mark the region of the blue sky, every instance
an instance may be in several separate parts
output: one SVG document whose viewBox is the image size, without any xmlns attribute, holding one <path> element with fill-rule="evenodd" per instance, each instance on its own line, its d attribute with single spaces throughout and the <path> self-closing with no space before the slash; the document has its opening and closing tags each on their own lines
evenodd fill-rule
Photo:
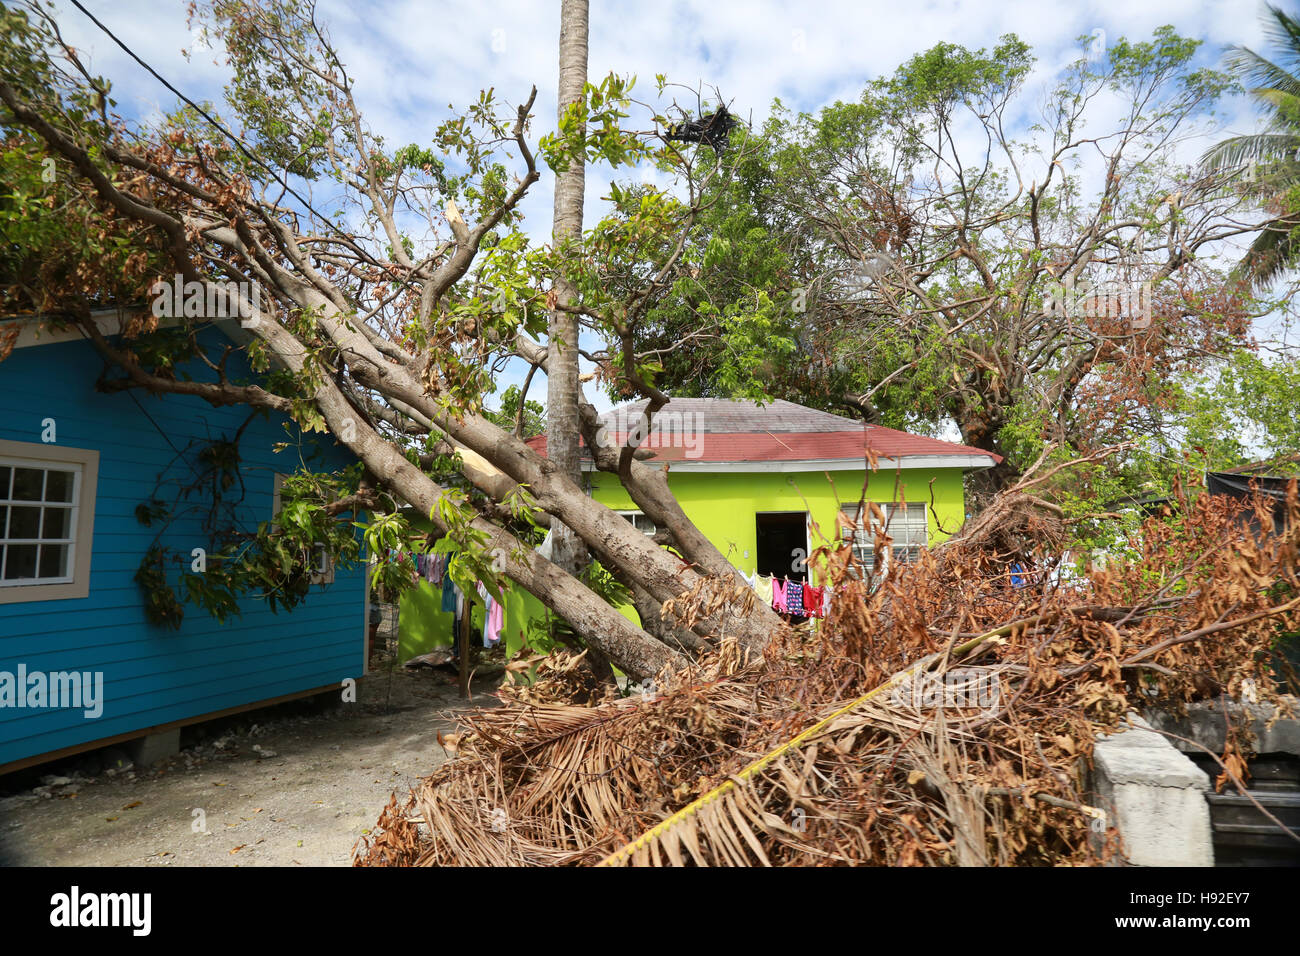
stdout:
<svg viewBox="0 0 1300 956">
<path fill-rule="evenodd" d="M 760 124 L 776 97 L 792 108 L 810 111 L 838 99 L 856 98 L 866 81 L 889 73 L 910 56 L 944 40 L 975 48 L 992 46 L 1002 34 L 1014 32 L 1031 45 L 1038 62 L 1029 86 L 1047 84 L 1058 69 L 1078 55 L 1077 37 L 1088 34 L 1107 44 L 1122 36 L 1146 39 L 1158 25 L 1171 24 L 1184 34 L 1204 40 L 1203 61 L 1216 63 L 1224 47 L 1237 42 L 1263 50 L 1257 0 L 1222 0 L 1199 3 L 1176 0 L 1108 0 L 1090 3 L 952 0 L 799 4 L 791 2 L 707 0 L 654 3 L 591 2 L 590 77 L 613 71 L 640 77 L 636 93 L 651 99 L 657 72 L 689 87 L 718 87 L 739 114 Z M 559 2 L 494 1 L 445 3 L 427 0 L 351 3 L 323 0 L 317 5 L 354 77 L 370 125 L 391 143 L 425 143 L 451 103 L 461 108 L 489 85 L 510 104 L 522 101 L 533 84 L 539 88 L 534 139 L 554 126 Z M 191 98 L 219 101 L 226 74 L 211 51 L 196 50 L 180 0 L 83 0 L 84 4 L 138 54 Z M 142 117 L 172 106 L 172 96 L 70 4 L 60 0 L 60 24 L 67 39 L 88 56 L 92 70 L 112 79 L 121 112 Z M 546 170 L 524 206 L 530 233 L 543 242 L 549 229 L 552 179 Z M 589 176 L 588 222 L 594 221 L 609 178 L 601 173 Z M 1253 129 L 1254 119 L 1244 104 L 1213 136 Z M 500 387 L 522 378 L 522 370 L 510 369 Z M 538 375 L 531 397 L 545 397 L 544 383 Z"/>
</svg>

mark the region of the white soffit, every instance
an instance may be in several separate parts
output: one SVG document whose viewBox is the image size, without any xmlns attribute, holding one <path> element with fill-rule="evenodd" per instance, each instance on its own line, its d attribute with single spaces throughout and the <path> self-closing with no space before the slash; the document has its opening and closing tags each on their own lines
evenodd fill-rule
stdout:
<svg viewBox="0 0 1300 956">
<path fill-rule="evenodd" d="M 668 465 L 670 473 L 785 473 L 868 470 L 863 458 L 848 459 L 820 459 L 728 462 L 680 460 L 664 462 L 651 459 L 644 462 L 647 466 Z M 972 470 L 994 467 L 995 461 L 990 455 L 905 455 L 896 459 L 877 458 L 878 470 L 956 468 Z M 594 462 L 583 461 L 583 470 L 594 471 Z"/>
</svg>

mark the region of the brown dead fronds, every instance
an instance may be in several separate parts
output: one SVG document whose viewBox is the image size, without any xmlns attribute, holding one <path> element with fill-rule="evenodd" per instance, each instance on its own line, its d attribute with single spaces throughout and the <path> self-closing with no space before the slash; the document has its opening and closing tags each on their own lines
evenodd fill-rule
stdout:
<svg viewBox="0 0 1300 956">
<path fill-rule="evenodd" d="M 503 865 L 608 864 L 694 865 L 1087 865 L 1104 861 L 1116 848 L 1115 834 L 1094 829 L 1106 809 L 1092 806 L 1084 778 L 1095 735 L 1116 731 L 1127 713 L 1229 694 L 1277 700 L 1268 655 L 1280 632 L 1300 628 L 1300 507 L 1293 482 L 1284 534 L 1264 537 L 1245 530 L 1239 503 L 1208 497 L 1181 501 L 1175 515 L 1148 521 L 1125 553 L 1073 579 L 1041 558 L 1061 542 L 1052 511 L 1019 492 L 999 500 L 959 538 L 874 582 L 859 575 L 847 549 L 820 555 L 837 587 L 830 615 L 818 626 L 784 630 L 752 661 L 718 653 L 691 669 L 587 707 L 565 702 L 563 687 L 571 662 L 546 661 L 536 683 L 503 687 L 505 706 L 469 716 L 452 759 L 381 816 L 376 832 L 357 849 L 357 865 Z M 1226 784 L 1244 774 L 1243 752 L 1223 754 Z M 1017 587 L 1005 571 L 1013 561 L 1022 564 Z"/>
</svg>

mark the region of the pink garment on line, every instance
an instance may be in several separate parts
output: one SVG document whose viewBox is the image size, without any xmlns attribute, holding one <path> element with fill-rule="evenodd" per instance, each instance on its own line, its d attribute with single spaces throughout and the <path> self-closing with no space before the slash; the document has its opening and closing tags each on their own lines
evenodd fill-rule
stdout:
<svg viewBox="0 0 1300 956">
<path fill-rule="evenodd" d="M 494 647 L 500 640 L 500 633 L 503 627 L 504 619 L 504 605 L 492 599 L 487 614 L 487 620 L 484 632 L 484 647 Z"/>
<path fill-rule="evenodd" d="M 787 588 L 787 584 L 781 580 L 774 577 L 772 581 L 773 591 L 773 600 L 772 605 L 775 610 L 784 613 L 788 613 L 786 594 Z"/>
</svg>

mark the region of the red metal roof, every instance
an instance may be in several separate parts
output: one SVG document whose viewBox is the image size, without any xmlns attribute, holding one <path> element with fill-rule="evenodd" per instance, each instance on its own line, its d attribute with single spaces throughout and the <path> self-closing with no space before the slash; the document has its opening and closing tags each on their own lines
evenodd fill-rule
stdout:
<svg viewBox="0 0 1300 956">
<path fill-rule="evenodd" d="M 650 436 L 641 446 L 655 452 L 653 460 L 710 463 L 729 463 L 863 460 L 868 447 L 880 458 L 894 459 L 923 456 L 983 456 L 995 464 L 1001 457 L 981 449 L 860 422 L 786 402 L 774 402 L 760 408 L 756 403 L 709 399 L 674 399 L 657 414 Z M 618 407 L 600 416 L 613 443 L 622 444 L 629 426 L 635 423 L 644 406 L 643 402 Z M 526 443 L 545 456 L 546 436 L 535 436 Z"/>
</svg>

